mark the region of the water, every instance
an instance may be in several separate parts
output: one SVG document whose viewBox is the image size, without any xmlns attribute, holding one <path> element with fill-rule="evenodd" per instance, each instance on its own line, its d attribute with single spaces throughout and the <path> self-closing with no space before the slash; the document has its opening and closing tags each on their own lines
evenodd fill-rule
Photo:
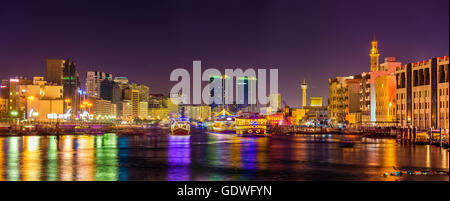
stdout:
<svg viewBox="0 0 450 201">
<path fill-rule="evenodd" d="M 372 139 L 355 136 L 325 135 L 310 135 L 255 137 L 237 137 L 232 135 L 195 132 L 190 136 L 169 136 L 167 130 L 156 130 L 150 135 L 118 135 L 114 134 L 94 135 L 33 136 L 0 136 L 0 180 L 51 180 L 160 180 L 297 180 L 301 181 L 308 180 L 439 180 L 449 181 L 448 175 L 384 177 L 383 173 L 396 171 L 396 169 L 407 170 L 449 170 L 448 151 L 435 146 L 418 145 L 414 146 L 401 144 L 391 139 Z M 343 138 L 357 142 L 354 147 L 344 147 L 340 142 Z"/>
</svg>

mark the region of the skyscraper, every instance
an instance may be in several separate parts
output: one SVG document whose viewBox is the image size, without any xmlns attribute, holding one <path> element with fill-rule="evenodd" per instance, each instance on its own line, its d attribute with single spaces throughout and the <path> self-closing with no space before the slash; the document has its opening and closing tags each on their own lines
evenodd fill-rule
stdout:
<svg viewBox="0 0 450 201">
<path fill-rule="evenodd" d="M 237 110 L 240 111 L 257 112 L 256 105 L 256 79 L 257 78 L 253 77 L 243 76 L 245 77 L 237 77 L 236 80 L 237 85 L 236 88 L 236 102 Z"/>
<path fill-rule="evenodd" d="M 227 97 L 227 89 L 226 84 L 227 84 L 226 80 L 229 77 L 225 76 L 211 76 L 209 81 L 210 87 L 210 99 L 211 103 L 210 104 L 211 108 L 215 111 L 219 111 L 225 108 L 225 101 Z M 222 101 L 219 103 L 215 102 L 214 100 L 218 101 Z"/>
<path fill-rule="evenodd" d="M 60 59 L 46 59 L 46 79 L 48 83 L 52 83 L 58 85 L 62 85 L 63 75 L 63 70 L 66 60 Z"/>
<path fill-rule="evenodd" d="M 75 64 L 73 60 L 65 60 L 63 67 L 63 79 L 62 83 L 63 87 L 63 98 L 65 102 L 64 107 L 64 111 L 67 112 L 70 108 L 72 111 L 72 115 L 76 115 L 79 108 L 78 91 L 80 86 L 79 75 L 77 71 L 76 72 Z"/>
<path fill-rule="evenodd" d="M 106 79 L 112 80 L 112 74 L 104 73 L 106 72 L 94 71 L 88 71 L 86 74 L 86 92 L 87 92 L 89 96 L 100 97 L 100 86 L 102 81 Z"/>
</svg>

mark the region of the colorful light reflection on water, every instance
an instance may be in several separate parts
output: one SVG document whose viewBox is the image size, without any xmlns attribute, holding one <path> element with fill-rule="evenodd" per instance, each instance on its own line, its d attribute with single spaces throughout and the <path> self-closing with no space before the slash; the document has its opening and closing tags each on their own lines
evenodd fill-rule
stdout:
<svg viewBox="0 0 450 201">
<path fill-rule="evenodd" d="M 189 180 L 349 180 L 448 180 L 448 175 L 438 176 L 423 176 L 383 177 L 382 173 L 395 171 L 399 169 L 408 170 L 449 170 L 448 151 L 434 146 L 413 146 L 401 144 L 389 139 L 370 139 L 351 136 L 345 137 L 358 143 L 353 147 L 342 147 L 339 142 L 343 136 L 325 135 L 276 136 L 266 137 L 238 137 L 228 134 L 194 133 L 190 136 L 171 136 L 160 130 L 150 135 L 118 135 L 114 134 L 92 135 L 32 136 L 0 136 L 0 180 L 13 181 L 17 180 L 32 181 L 40 180 L 55 181 L 78 181 L 153 180 L 168 180 L 172 181 Z"/>
</svg>

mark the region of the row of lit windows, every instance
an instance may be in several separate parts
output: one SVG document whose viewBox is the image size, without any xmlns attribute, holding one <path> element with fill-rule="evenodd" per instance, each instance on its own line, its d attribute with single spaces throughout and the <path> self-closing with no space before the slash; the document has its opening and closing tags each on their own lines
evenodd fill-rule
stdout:
<svg viewBox="0 0 450 201">
<path fill-rule="evenodd" d="M 428 102 L 424 102 L 426 103 L 414 103 L 414 109 L 429 109 L 430 107 L 430 103 Z M 439 104 L 439 108 L 449 108 L 449 102 L 448 100 L 446 101 L 440 101 Z M 406 109 L 405 104 L 397 104 L 397 108 L 400 110 L 402 110 Z"/>
<path fill-rule="evenodd" d="M 426 91 L 421 92 L 423 91 L 417 91 L 412 94 L 414 94 L 414 98 L 417 98 L 415 97 L 421 98 L 422 96 L 426 97 L 430 97 L 429 96 L 428 90 L 424 90 Z"/>
<path fill-rule="evenodd" d="M 405 93 L 401 93 L 399 94 L 400 93 L 396 94 L 396 98 L 397 100 L 401 99 L 405 99 L 406 98 Z"/>
<path fill-rule="evenodd" d="M 445 95 L 449 95 L 449 88 L 445 88 L 447 89 L 441 89 L 439 90 L 439 94 L 440 96 Z"/>
<path fill-rule="evenodd" d="M 449 101 L 448 100 L 446 101 L 442 101 L 438 102 L 440 103 L 439 106 L 440 104 L 439 108 L 449 108 Z"/>
<path fill-rule="evenodd" d="M 430 107 L 430 103 L 428 102 L 424 102 L 426 103 L 414 103 L 414 109 L 429 109 Z"/>
</svg>

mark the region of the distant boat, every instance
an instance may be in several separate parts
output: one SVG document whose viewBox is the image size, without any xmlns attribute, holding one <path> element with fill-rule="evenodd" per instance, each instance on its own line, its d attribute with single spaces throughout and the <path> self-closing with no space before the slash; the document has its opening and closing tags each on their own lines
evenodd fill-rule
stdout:
<svg viewBox="0 0 450 201">
<path fill-rule="evenodd" d="M 176 119 L 172 119 L 171 122 L 170 127 L 172 136 L 173 135 L 189 135 L 190 133 L 190 123 L 188 119 L 186 118 L 174 118 Z"/>
<path fill-rule="evenodd" d="M 255 113 L 246 112 L 241 114 L 235 118 L 235 124 L 236 134 L 239 136 L 267 136 L 266 129 L 267 119 L 260 115 L 261 114 Z"/>
</svg>

